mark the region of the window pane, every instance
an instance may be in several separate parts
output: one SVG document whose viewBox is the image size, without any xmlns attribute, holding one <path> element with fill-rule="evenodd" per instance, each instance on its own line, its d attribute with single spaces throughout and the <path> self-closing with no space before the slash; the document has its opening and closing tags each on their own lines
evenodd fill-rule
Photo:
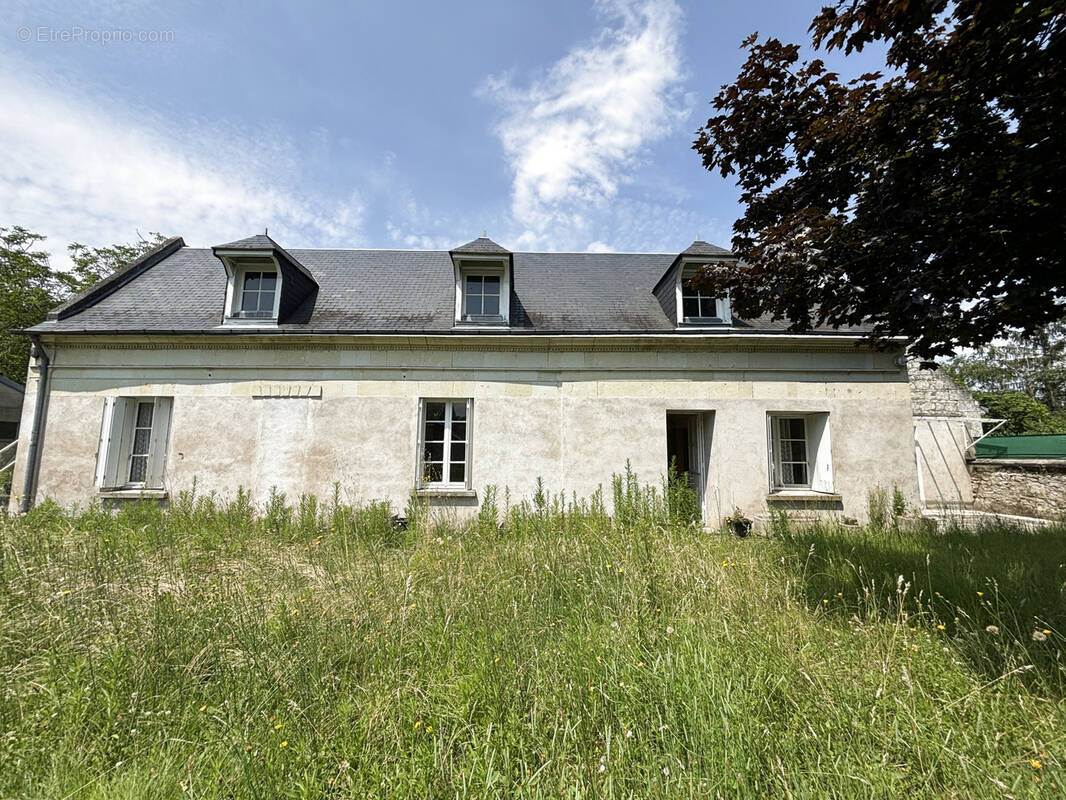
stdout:
<svg viewBox="0 0 1066 800">
<path fill-rule="evenodd" d="M 702 317 L 716 317 L 717 315 L 715 299 L 701 296 L 700 303 Z"/>
<path fill-rule="evenodd" d="M 466 446 L 465 442 L 454 442 L 451 446 L 451 462 L 462 462 L 466 460 L 465 458 Z"/>
<path fill-rule="evenodd" d="M 437 463 L 435 464 L 424 464 L 424 482 L 429 483 L 438 483 L 442 481 L 443 471 L 442 464 Z"/>
<path fill-rule="evenodd" d="M 241 311 L 254 312 L 258 310 L 258 293 L 256 292 L 245 291 L 242 295 Z"/>
<path fill-rule="evenodd" d="M 500 295 L 500 278 L 497 276 L 486 276 L 483 278 L 484 284 L 484 294 L 491 294 Z"/>
<path fill-rule="evenodd" d="M 790 418 L 784 421 L 787 423 L 788 437 L 803 440 L 805 439 L 805 421 L 801 418 Z"/>
<path fill-rule="evenodd" d="M 782 472 L 784 483 L 788 484 L 803 485 L 807 485 L 807 472 L 806 465 L 801 463 L 794 464 L 782 464 Z"/>
<path fill-rule="evenodd" d="M 498 315 L 500 312 L 500 300 L 499 296 L 487 295 L 484 298 L 483 314 L 490 315 Z"/>
<path fill-rule="evenodd" d="M 138 404 L 137 414 L 136 427 L 150 427 L 152 423 L 153 408 L 154 404 L 150 402 L 142 402 Z"/>
<path fill-rule="evenodd" d="M 258 307 L 257 311 L 272 313 L 273 309 L 275 296 L 274 292 L 262 292 L 259 294 Z"/>
<path fill-rule="evenodd" d="M 481 294 L 483 290 L 483 280 L 481 276 L 468 276 L 466 285 L 467 287 L 467 294 Z"/>
<path fill-rule="evenodd" d="M 244 283 L 244 289 L 247 293 L 249 291 L 256 292 L 260 289 L 261 272 L 249 272 L 245 274 Z"/>
<path fill-rule="evenodd" d="M 129 481 L 132 483 L 141 483 L 145 481 L 147 466 L 147 456 L 133 456 L 131 461 Z"/>
<path fill-rule="evenodd" d="M 806 460 L 806 447 L 805 442 L 792 440 L 782 441 L 782 461 L 802 462 Z"/>
<path fill-rule="evenodd" d="M 261 289 L 265 291 L 274 291 L 276 287 L 276 273 L 262 273 L 261 280 Z"/>
<path fill-rule="evenodd" d="M 443 422 L 426 422 L 424 441 L 429 442 L 442 442 L 444 439 L 445 426 Z"/>
<path fill-rule="evenodd" d="M 452 414 L 453 420 L 457 421 L 466 420 L 466 415 L 467 406 L 466 402 L 456 402 L 452 404 Z"/>
<path fill-rule="evenodd" d="M 139 428 L 135 430 L 133 447 L 131 452 L 135 455 L 144 455 L 148 453 L 151 430 L 150 428 Z"/>
<path fill-rule="evenodd" d="M 479 315 L 483 313 L 482 308 L 483 308 L 482 297 L 481 295 L 473 295 L 467 297 L 466 304 L 467 302 L 467 315 Z"/>
<path fill-rule="evenodd" d="M 465 464 L 452 464 L 450 467 L 450 474 L 449 481 L 455 483 L 465 483 Z"/>
<path fill-rule="evenodd" d="M 434 443 L 430 442 L 425 444 L 424 457 L 424 462 L 443 462 L 444 444 L 440 442 Z"/>
<path fill-rule="evenodd" d="M 466 422 L 453 422 L 452 427 L 451 436 L 452 442 L 461 441 L 466 441 Z"/>
<path fill-rule="evenodd" d="M 699 302 L 697 298 L 685 297 L 687 298 L 683 298 L 683 316 L 687 318 L 699 317 Z"/>
<path fill-rule="evenodd" d="M 426 420 L 444 420 L 445 416 L 445 404 L 441 402 L 430 402 L 426 404 Z"/>
</svg>

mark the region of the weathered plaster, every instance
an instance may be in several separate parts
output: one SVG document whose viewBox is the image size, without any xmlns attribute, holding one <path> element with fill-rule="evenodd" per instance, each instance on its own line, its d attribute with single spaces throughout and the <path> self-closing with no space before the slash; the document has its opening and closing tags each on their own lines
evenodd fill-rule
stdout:
<svg viewBox="0 0 1066 800">
<path fill-rule="evenodd" d="M 52 341 L 53 368 L 37 499 L 84 505 L 93 499 L 93 468 L 104 398 L 110 394 L 175 397 L 165 483 L 171 493 L 196 486 L 227 496 L 244 486 L 262 503 L 274 487 L 292 497 L 306 492 L 328 497 L 336 481 L 347 500 L 388 499 L 397 510 L 403 507 L 415 482 L 418 397 L 473 397 L 472 485 L 509 487 L 513 497 L 529 496 L 541 476 L 550 490 L 588 496 L 628 462 L 643 481 L 658 482 L 666 466 L 666 411 L 706 411 L 708 464 L 707 513 L 714 520 L 738 506 L 752 515 L 765 513 L 768 488 L 766 417 L 768 412 L 829 412 L 834 476 L 846 516 L 865 516 L 868 491 L 875 485 L 900 486 L 912 504 L 918 502 L 910 400 L 906 372 L 894 364 L 895 354 L 857 349 L 843 342 L 732 344 L 733 352 L 720 343 L 575 340 L 571 339 L 384 342 L 317 339 L 302 345 L 157 337 L 150 342 L 102 339 L 87 347 Z M 32 410 L 36 381 L 32 368 L 25 405 Z M 16 486 L 25 471 L 19 463 Z"/>
</svg>

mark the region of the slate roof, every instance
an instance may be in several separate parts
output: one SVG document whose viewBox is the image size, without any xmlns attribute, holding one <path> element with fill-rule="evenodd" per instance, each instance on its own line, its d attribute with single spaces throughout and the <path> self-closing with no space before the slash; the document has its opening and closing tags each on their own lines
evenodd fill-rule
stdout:
<svg viewBox="0 0 1066 800">
<path fill-rule="evenodd" d="M 253 236 L 244 238 L 236 241 L 220 245 L 216 245 L 213 249 L 220 249 L 224 250 L 231 249 L 258 250 L 265 250 L 280 249 L 280 246 L 266 234 L 258 234 Z"/>
<path fill-rule="evenodd" d="M 318 283 L 318 291 L 305 322 L 258 329 L 222 325 L 227 277 L 221 261 L 209 249 L 170 245 L 165 256 L 127 275 L 113 292 L 101 284 L 77 308 L 28 330 L 32 332 L 137 333 L 214 333 L 252 335 L 259 333 L 323 333 L 470 334 L 470 328 L 455 329 L 454 268 L 450 251 L 295 249 L 287 251 Z M 568 253 L 513 252 L 513 270 L 510 333 L 531 334 L 617 333 L 621 334 L 677 332 L 651 289 L 678 258 L 675 254 Z M 733 327 L 720 332 L 781 333 L 787 329 L 787 321 L 734 319 Z M 475 332 L 501 334 L 501 329 L 486 327 Z M 716 256 L 728 252 L 715 247 Z"/>
<path fill-rule="evenodd" d="M 450 252 L 455 253 L 480 254 L 507 254 L 511 252 L 485 236 L 481 236 L 474 240 L 455 248 Z"/>
<path fill-rule="evenodd" d="M 731 256 L 731 252 L 728 250 L 701 240 L 695 240 L 686 250 L 682 251 L 681 256 Z"/>
</svg>

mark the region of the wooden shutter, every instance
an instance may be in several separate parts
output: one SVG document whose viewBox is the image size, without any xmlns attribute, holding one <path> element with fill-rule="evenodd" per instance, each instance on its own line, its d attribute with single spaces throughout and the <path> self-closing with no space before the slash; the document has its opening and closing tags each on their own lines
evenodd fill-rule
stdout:
<svg viewBox="0 0 1066 800">
<path fill-rule="evenodd" d="M 104 405 L 97 455 L 96 473 L 94 482 L 97 488 L 103 489 L 114 488 L 123 484 L 125 476 L 121 475 L 123 443 L 130 403 L 128 398 L 106 397 Z"/>
<path fill-rule="evenodd" d="M 164 480 L 173 398 L 156 398 L 154 404 L 145 487 L 151 489 L 162 489 L 164 485 Z"/>
<path fill-rule="evenodd" d="M 831 448 L 828 413 L 808 416 L 807 422 L 809 458 L 812 462 L 811 475 L 811 487 L 813 491 L 831 494 L 834 490 L 831 456 Z"/>
</svg>

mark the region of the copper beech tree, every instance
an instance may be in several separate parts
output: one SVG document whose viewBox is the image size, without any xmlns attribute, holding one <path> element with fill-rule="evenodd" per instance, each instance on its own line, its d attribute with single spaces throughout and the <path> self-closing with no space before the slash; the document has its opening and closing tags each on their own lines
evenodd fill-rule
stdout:
<svg viewBox="0 0 1066 800">
<path fill-rule="evenodd" d="M 801 61 L 799 46 L 752 35 L 743 43 L 750 53 L 735 82 L 722 88 L 712 102 L 715 113 L 699 131 L 693 146 L 707 169 L 737 178 L 745 213 L 734 225 L 733 247 L 742 263 L 709 266 L 697 280 L 708 291 L 731 290 L 733 307 L 742 316 L 768 315 L 789 320 L 793 328 L 872 324 L 874 337 L 908 336 L 916 353 L 926 358 L 989 342 L 1012 328 L 1027 333 L 1064 315 L 1066 232 L 1066 3 L 997 0 L 843 0 L 822 10 L 809 27 L 815 49 L 859 51 L 874 42 L 886 47 L 886 69 L 844 82 L 819 59 Z"/>
</svg>

